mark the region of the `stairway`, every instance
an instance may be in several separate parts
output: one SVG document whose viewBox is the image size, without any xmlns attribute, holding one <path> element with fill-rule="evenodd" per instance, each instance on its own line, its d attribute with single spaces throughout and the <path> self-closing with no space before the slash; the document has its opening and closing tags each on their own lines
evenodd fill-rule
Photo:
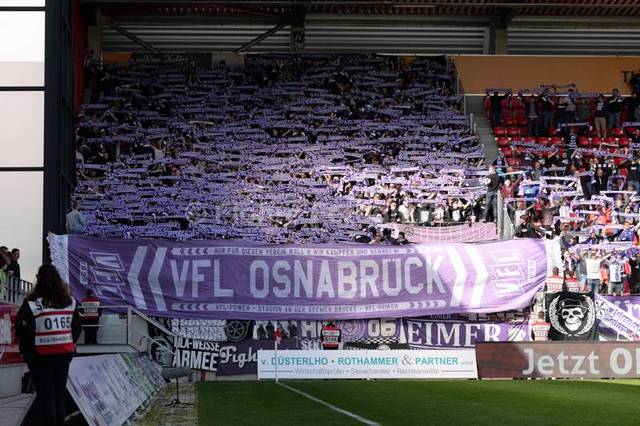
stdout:
<svg viewBox="0 0 640 426">
<path fill-rule="evenodd" d="M 472 113 L 474 122 L 476 127 L 476 132 L 483 146 L 486 159 L 486 165 L 491 164 L 496 160 L 498 152 L 498 148 L 494 138 L 491 125 L 484 110 L 483 101 L 483 97 L 479 96 L 467 96 L 466 100 L 467 114 Z"/>
</svg>

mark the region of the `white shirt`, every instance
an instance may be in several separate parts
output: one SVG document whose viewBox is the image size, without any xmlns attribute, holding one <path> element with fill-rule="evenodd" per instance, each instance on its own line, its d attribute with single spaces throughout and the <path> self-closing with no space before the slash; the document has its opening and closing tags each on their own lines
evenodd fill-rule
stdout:
<svg viewBox="0 0 640 426">
<path fill-rule="evenodd" d="M 601 258 L 585 258 L 587 274 L 587 279 L 591 279 L 595 280 L 600 279 L 600 268 Z"/>
<path fill-rule="evenodd" d="M 608 263 L 609 269 L 609 278 L 611 282 L 621 282 L 622 280 L 622 264 L 619 260 L 613 260 Z"/>
</svg>

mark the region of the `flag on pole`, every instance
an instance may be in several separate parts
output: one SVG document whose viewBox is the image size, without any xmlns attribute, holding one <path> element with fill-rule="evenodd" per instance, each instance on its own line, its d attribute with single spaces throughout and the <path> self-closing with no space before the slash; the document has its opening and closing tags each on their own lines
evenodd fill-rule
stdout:
<svg viewBox="0 0 640 426">
<path fill-rule="evenodd" d="M 275 381 L 278 382 L 278 346 L 282 339 L 282 329 L 280 325 L 278 325 L 274 333 L 274 340 L 275 362 Z"/>
</svg>

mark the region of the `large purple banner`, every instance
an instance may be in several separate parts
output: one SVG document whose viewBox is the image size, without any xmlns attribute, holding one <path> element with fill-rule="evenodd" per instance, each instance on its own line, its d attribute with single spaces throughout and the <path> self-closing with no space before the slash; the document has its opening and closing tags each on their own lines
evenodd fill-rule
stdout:
<svg viewBox="0 0 640 426">
<path fill-rule="evenodd" d="M 104 304 L 129 304 L 149 314 L 183 318 L 227 319 L 343 319 L 418 316 L 470 312 L 484 313 L 521 309 L 529 305 L 535 293 L 542 287 L 546 270 L 546 257 L 543 242 L 535 239 L 473 244 L 427 244 L 396 246 L 347 244 L 333 245 L 263 245 L 237 241 L 118 240 L 76 236 L 50 236 L 52 259 L 69 283 L 76 298 L 83 295 L 87 287 L 93 288 Z"/>
</svg>

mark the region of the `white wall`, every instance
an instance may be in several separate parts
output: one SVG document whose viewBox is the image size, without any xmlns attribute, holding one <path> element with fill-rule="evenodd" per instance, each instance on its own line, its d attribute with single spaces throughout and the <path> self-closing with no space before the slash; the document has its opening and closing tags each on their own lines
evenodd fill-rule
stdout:
<svg viewBox="0 0 640 426">
<path fill-rule="evenodd" d="M 43 190 L 43 172 L 0 172 L 0 185 L 3 195 L 2 208 L 0 208 L 0 245 L 4 245 L 11 249 L 15 247 L 21 249 L 21 258 L 19 262 L 21 266 L 21 278 L 34 283 L 36 271 L 42 260 L 42 254 Z"/>
</svg>

